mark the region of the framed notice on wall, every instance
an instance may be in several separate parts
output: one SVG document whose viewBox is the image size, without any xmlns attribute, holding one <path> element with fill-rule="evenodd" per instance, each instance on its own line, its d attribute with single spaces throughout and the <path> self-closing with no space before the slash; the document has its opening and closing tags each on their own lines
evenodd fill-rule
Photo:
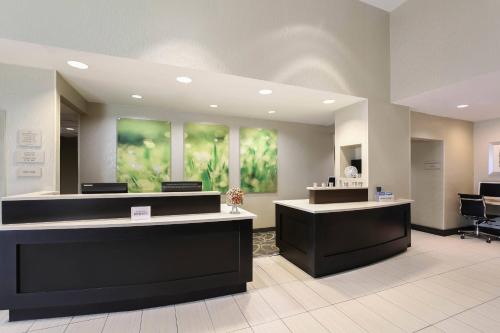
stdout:
<svg viewBox="0 0 500 333">
<path fill-rule="evenodd" d="M 22 129 L 18 131 L 17 140 L 17 142 L 18 146 L 25 147 L 41 147 L 42 145 L 42 132 L 39 130 L 34 130 Z"/>
<path fill-rule="evenodd" d="M 500 142 L 493 142 L 489 144 L 489 175 L 494 175 L 499 176 L 500 174 Z"/>
</svg>

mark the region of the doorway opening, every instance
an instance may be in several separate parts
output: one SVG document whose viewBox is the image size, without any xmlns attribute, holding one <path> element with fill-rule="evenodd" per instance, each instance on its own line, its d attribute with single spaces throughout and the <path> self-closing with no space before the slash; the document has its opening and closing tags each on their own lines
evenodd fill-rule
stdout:
<svg viewBox="0 0 500 333">
<path fill-rule="evenodd" d="M 428 228 L 445 230 L 444 219 L 444 144 L 442 140 L 431 140 L 412 138 L 411 143 L 411 198 L 416 201 L 412 206 L 411 217 L 412 224 Z"/>
<path fill-rule="evenodd" d="M 60 119 L 60 194 L 74 194 L 79 193 L 79 143 L 80 121 L 80 113 L 72 105 L 61 98 Z"/>
</svg>

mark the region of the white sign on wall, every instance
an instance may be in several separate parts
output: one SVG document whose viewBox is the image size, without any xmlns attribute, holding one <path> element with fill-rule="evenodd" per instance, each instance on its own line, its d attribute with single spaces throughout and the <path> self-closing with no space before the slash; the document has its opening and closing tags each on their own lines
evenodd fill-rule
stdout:
<svg viewBox="0 0 500 333">
<path fill-rule="evenodd" d="M 500 175 L 500 142 L 494 142 L 489 144 L 489 175 Z"/>
<path fill-rule="evenodd" d="M 45 152 L 43 151 L 20 150 L 19 150 L 15 152 L 15 162 L 18 163 L 44 163 L 45 159 Z"/>
<path fill-rule="evenodd" d="M 17 168 L 17 176 L 20 177 L 41 177 L 42 175 L 42 168 L 40 167 L 29 167 L 23 166 Z"/>
<path fill-rule="evenodd" d="M 29 130 L 23 129 L 25 130 L 18 130 L 17 142 L 19 146 L 28 147 L 41 147 L 42 145 L 42 132 L 39 130 Z"/>
<path fill-rule="evenodd" d="M 424 170 L 441 170 L 441 163 L 438 161 L 428 161 L 424 162 Z"/>
</svg>

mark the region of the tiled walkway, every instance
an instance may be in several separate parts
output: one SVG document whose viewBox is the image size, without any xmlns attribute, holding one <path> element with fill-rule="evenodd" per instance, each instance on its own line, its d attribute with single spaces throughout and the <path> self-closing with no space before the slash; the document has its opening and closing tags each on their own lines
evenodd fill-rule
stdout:
<svg viewBox="0 0 500 333">
<path fill-rule="evenodd" d="M 255 258 L 254 263 L 254 278 L 247 293 L 167 307 L 120 313 L 11 323 L 7 323 L 7 312 L 0 312 L 0 332 L 79 333 L 103 333 L 232 332 L 299 332 L 303 333 L 340 332 L 453 332 L 500 332 L 500 241 L 490 244 L 474 239 L 461 240 L 454 236 L 445 238 L 419 232 L 413 232 L 413 247 L 403 254 L 367 267 L 319 279 L 312 278 L 279 256 Z"/>
</svg>

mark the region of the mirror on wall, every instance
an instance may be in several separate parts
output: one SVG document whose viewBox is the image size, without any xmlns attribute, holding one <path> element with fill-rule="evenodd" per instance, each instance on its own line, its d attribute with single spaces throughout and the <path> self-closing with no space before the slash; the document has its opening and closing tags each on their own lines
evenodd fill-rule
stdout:
<svg viewBox="0 0 500 333">
<path fill-rule="evenodd" d="M 79 192 L 79 143 L 80 121 L 80 115 L 78 111 L 62 99 L 61 101 L 60 116 L 60 194 L 75 194 Z"/>
</svg>

